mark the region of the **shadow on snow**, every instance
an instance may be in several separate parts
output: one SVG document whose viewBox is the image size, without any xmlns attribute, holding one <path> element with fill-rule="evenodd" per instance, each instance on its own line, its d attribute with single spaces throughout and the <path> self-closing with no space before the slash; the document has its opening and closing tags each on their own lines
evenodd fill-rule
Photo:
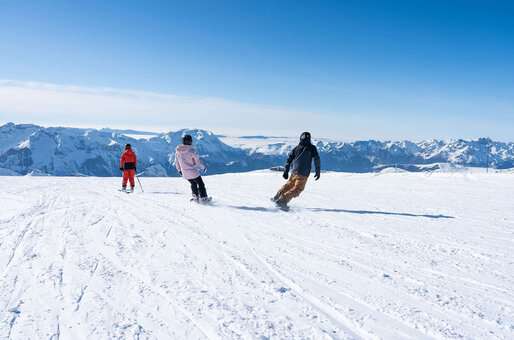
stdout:
<svg viewBox="0 0 514 340">
<path fill-rule="evenodd" d="M 305 210 L 316 212 L 322 212 L 343 213 L 365 215 L 381 215 L 394 216 L 413 217 L 417 217 L 435 219 L 453 219 L 456 217 L 440 214 L 436 215 L 430 214 L 419 214 L 396 212 L 379 211 L 359 210 L 338 209 L 324 208 L 305 208 Z M 229 206 L 230 208 L 248 211 L 269 212 L 277 212 L 278 208 L 271 208 L 255 206 Z"/>
<path fill-rule="evenodd" d="M 237 206 L 229 205 L 228 207 L 235 209 L 250 211 L 269 212 L 275 212 L 279 209 L 277 208 L 271 208 L 261 207 L 253 206 L 255 207 L 247 206 Z"/>
<path fill-rule="evenodd" d="M 165 194 L 175 195 L 179 195 L 183 194 L 179 192 L 167 191 L 149 191 L 144 193 L 153 194 Z"/>
<path fill-rule="evenodd" d="M 356 210 L 339 209 L 321 208 L 307 208 L 307 210 L 318 212 L 334 212 L 341 213 L 360 214 L 364 215 L 368 214 L 373 215 L 389 215 L 396 216 L 415 217 L 419 217 L 437 219 L 453 219 L 456 217 L 440 214 L 436 215 L 430 214 L 420 214 L 406 213 L 396 212 L 378 211 Z"/>
</svg>

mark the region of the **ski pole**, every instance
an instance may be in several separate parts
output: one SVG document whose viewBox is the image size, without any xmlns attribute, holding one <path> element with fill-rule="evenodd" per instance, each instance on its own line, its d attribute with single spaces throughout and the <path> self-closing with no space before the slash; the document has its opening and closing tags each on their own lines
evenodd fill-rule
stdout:
<svg viewBox="0 0 514 340">
<path fill-rule="evenodd" d="M 144 193 L 144 191 L 138 176 L 137 177 L 137 173 L 136 176 L 135 176 L 138 182 L 142 192 Z"/>
</svg>

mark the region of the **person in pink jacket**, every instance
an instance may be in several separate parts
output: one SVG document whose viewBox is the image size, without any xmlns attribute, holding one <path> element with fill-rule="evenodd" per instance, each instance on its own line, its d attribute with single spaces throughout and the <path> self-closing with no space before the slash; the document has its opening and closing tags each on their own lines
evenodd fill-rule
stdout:
<svg viewBox="0 0 514 340">
<path fill-rule="evenodd" d="M 177 146 L 175 154 L 175 165 L 177 170 L 181 176 L 190 182 L 192 191 L 193 199 L 197 201 L 207 201 L 209 200 L 203 180 L 201 176 L 201 172 L 205 172 L 206 168 L 199 157 L 192 145 L 193 140 L 191 135 L 185 135 L 182 139 L 182 144 Z"/>
</svg>

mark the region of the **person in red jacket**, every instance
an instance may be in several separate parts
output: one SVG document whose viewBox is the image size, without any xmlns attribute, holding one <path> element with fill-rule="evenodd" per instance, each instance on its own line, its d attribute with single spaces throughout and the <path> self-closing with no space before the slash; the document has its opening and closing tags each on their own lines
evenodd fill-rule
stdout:
<svg viewBox="0 0 514 340">
<path fill-rule="evenodd" d="M 131 147 L 131 144 L 126 144 L 125 150 L 122 154 L 120 161 L 120 169 L 123 173 L 122 188 L 123 191 L 126 191 L 127 182 L 130 182 L 131 189 L 129 190 L 132 192 L 134 191 L 135 183 L 134 179 L 136 172 L 137 158 Z"/>
</svg>

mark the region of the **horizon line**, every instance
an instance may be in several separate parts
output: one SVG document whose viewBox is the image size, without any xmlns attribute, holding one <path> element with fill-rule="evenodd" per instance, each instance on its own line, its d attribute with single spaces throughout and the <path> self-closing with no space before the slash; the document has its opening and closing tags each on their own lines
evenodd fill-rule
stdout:
<svg viewBox="0 0 514 340">
<path fill-rule="evenodd" d="M 135 128 L 114 128 L 106 126 L 100 127 L 71 126 L 61 125 L 49 125 L 33 123 L 16 123 L 12 121 L 8 121 L 4 123 L 0 122 L 0 128 L 11 124 L 15 126 L 26 125 L 30 125 L 42 128 L 57 128 L 68 129 L 95 130 L 101 132 L 104 130 L 112 130 L 116 132 L 132 131 L 134 135 L 139 133 L 149 135 L 153 134 L 158 135 L 164 135 L 178 132 L 186 130 L 197 130 L 211 133 L 218 138 L 250 138 L 287 139 L 299 138 L 299 136 L 276 136 L 263 134 L 241 135 L 234 135 L 223 133 L 218 133 L 211 129 L 186 127 L 175 130 L 167 130 L 160 132 L 156 131 L 133 129 Z M 414 139 L 378 139 L 374 138 L 346 140 L 327 137 L 313 137 L 313 139 L 323 141 L 339 143 L 350 143 L 376 141 L 384 143 L 391 142 L 404 142 L 419 143 L 428 141 L 447 142 L 461 141 L 470 142 L 478 142 L 481 140 L 488 140 L 494 143 L 514 144 L 514 141 L 506 141 L 498 140 L 485 136 L 474 139 L 458 138 L 450 138 L 442 139 L 438 138 Z"/>
</svg>

